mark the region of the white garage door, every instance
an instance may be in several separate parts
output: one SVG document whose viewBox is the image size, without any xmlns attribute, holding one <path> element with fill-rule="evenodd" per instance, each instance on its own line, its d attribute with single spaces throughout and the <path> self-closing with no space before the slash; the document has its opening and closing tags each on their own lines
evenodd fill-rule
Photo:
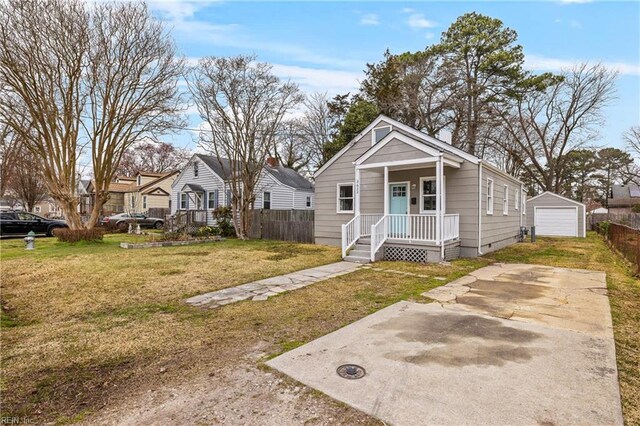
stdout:
<svg viewBox="0 0 640 426">
<path fill-rule="evenodd" d="M 535 218 L 536 234 L 543 236 L 578 236 L 578 226 L 577 209 L 573 207 L 535 207 Z"/>
</svg>

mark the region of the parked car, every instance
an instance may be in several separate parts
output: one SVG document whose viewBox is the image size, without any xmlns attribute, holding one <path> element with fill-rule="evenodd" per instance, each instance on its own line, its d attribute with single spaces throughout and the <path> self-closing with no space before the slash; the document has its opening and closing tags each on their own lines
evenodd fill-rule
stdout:
<svg viewBox="0 0 640 426">
<path fill-rule="evenodd" d="M 47 219 L 32 213 L 17 211 L 0 212 L 0 236 L 18 236 L 25 235 L 32 231 L 37 235 L 53 236 L 55 229 L 68 228 L 68 225 L 62 220 Z"/>
<path fill-rule="evenodd" d="M 118 229 L 123 231 L 127 229 L 129 224 L 138 224 L 142 227 L 161 229 L 164 225 L 164 219 L 153 217 L 149 217 L 143 214 L 134 214 L 123 213 L 105 217 L 101 221 L 101 225 L 107 228 Z"/>
</svg>

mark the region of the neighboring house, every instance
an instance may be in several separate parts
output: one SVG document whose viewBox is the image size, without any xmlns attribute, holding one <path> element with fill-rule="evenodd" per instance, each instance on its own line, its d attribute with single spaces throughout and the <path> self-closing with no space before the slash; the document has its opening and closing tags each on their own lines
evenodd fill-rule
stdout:
<svg viewBox="0 0 640 426">
<path fill-rule="evenodd" d="M 609 212 L 607 208 L 602 207 L 598 207 L 600 208 L 597 208 L 587 213 L 589 214 L 606 214 Z"/>
<path fill-rule="evenodd" d="M 59 218 L 63 217 L 63 213 L 62 208 L 57 205 L 56 201 L 49 197 L 45 199 L 38 202 L 34 205 L 32 213 L 37 214 L 46 218 Z"/>
<path fill-rule="evenodd" d="M 527 227 L 535 226 L 536 235 L 545 236 L 561 236 L 582 237 L 586 237 L 586 208 L 585 204 L 570 199 L 548 191 L 531 198 L 527 199 Z"/>
<path fill-rule="evenodd" d="M 221 206 L 231 206 L 232 196 L 229 187 L 230 163 L 228 159 L 219 160 L 214 156 L 195 154 L 181 172 L 172 185 L 171 198 L 171 213 L 188 210 L 206 211 L 207 224 L 213 225 L 214 221 L 211 212 Z M 288 210 L 311 210 L 315 208 L 314 191 L 313 184 L 293 170 L 278 164 L 276 160 L 269 158 L 264 168 L 255 191 L 255 209 Z"/>
<path fill-rule="evenodd" d="M 145 213 L 151 208 L 165 209 L 170 210 L 170 198 L 171 184 L 179 172 L 162 173 L 139 172 L 136 176 L 116 176 L 114 182 L 111 182 L 108 189 L 109 194 L 109 198 L 102 208 L 102 216 L 109 216 L 115 214 L 126 212 L 133 213 Z M 87 191 L 91 195 L 89 204 L 87 207 L 89 212 L 92 210 L 95 198 L 94 181 L 89 184 Z"/>
<path fill-rule="evenodd" d="M 168 213 L 171 207 L 171 189 L 172 185 L 179 173 L 178 171 L 167 173 L 151 173 L 141 172 L 136 176 L 135 185 L 131 186 L 131 191 L 124 195 L 125 210 L 131 213 L 144 213 L 149 211 L 149 209 L 163 209 Z"/>
<path fill-rule="evenodd" d="M 381 259 L 425 262 L 448 260 L 461 256 L 472 257 L 496 250 L 516 242 L 524 222 L 525 199 L 522 182 L 494 166 L 445 142 L 389 118 L 381 115 L 315 173 L 316 206 L 315 223 L 315 243 L 341 246 L 344 259 L 353 261 L 364 262 Z"/>
<path fill-rule="evenodd" d="M 640 186 L 633 184 L 629 184 L 627 185 L 613 185 L 607 201 L 609 210 L 609 213 L 632 213 L 632 208 L 636 205 L 640 205 Z"/>
</svg>

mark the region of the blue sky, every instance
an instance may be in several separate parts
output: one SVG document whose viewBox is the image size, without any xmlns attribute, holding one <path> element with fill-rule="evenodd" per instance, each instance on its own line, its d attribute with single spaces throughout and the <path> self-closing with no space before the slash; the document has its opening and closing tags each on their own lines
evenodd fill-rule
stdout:
<svg viewBox="0 0 640 426">
<path fill-rule="evenodd" d="M 190 58 L 205 56 L 225 56 L 246 53 L 256 54 L 260 60 L 272 63 L 277 76 L 297 82 L 305 92 L 326 91 L 331 95 L 356 90 L 366 63 L 379 61 L 387 47 L 394 53 L 419 50 L 438 41 L 440 35 L 461 14 L 473 11 L 501 19 L 505 25 L 517 31 L 526 56 L 526 67 L 534 71 L 559 71 L 578 61 L 601 62 L 620 73 L 617 82 L 617 100 L 606 109 L 607 121 L 596 144 L 622 147 L 621 134 L 631 126 L 640 124 L 640 2 L 593 2 L 582 0 L 566 0 L 553 2 L 251 2 L 192 2 L 160 1 L 151 3 L 152 11 L 169 24 L 183 54 Z M 195 148 L 188 132 L 170 139 L 185 147 Z M 201 120 L 194 114 L 190 115 L 191 127 L 196 127 Z"/>
</svg>

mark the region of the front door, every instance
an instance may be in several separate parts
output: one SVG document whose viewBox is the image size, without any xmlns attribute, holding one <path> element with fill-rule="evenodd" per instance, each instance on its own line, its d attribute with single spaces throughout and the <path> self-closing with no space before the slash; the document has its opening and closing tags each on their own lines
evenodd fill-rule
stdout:
<svg viewBox="0 0 640 426">
<path fill-rule="evenodd" d="M 389 185 L 389 192 L 390 196 L 389 203 L 389 212 L 392 216 L 390 218 L 389 229 L 390 238 L 402 238 L 406 236 L 407 232 L 407 221 L 408 217 L 404 216 L 408 214 L 408 185 L 405 183 L 394 183 Z M 392 215 L 404 215 L 402 216 L 394 216 Z"/>
</svg>

